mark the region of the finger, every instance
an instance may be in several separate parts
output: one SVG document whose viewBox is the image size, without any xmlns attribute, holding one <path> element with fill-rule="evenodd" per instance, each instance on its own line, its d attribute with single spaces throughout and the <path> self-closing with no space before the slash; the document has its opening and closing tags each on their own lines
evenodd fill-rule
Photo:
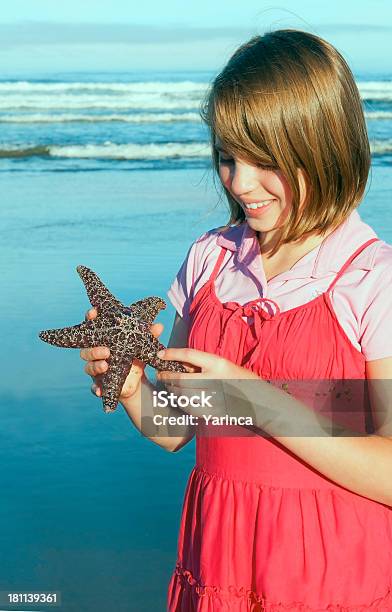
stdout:
<svg viewBox="0 0 392 612">
<path fill-rule="evenodd" d="M 164 328 L 163 324 L 161 323 L 155 323 L 151 325 L 150 330 L 154 337 L 159 337 L 161 334 Z"/>
<path fill-rule="evenodd" d="M 91 387 L 91 391 L 95 396 L 100 397 L 102 396 L 102 390 L 100 386 L 99 386 L 95 383 L 93 383 Z"/>
<path fill-rule="evenodd" d="M 96 376 L 100 374 L 104 374 L 107 370 L 108 369 L 108 365 L 106 361 L 102 360 L 97 360 L 99 361 L 89 361 L 85 367 L 84 370 L 88 375 L 92 376 Z"/>
<path fill-rule="evenodd" d="M 137 375 L 141 375 L 144 371 L 145 365 L 142 361 L 135 359 L 134 359 L 131 366 L 130 373 Z"/>
<path fill-rule="evenodd" d="M 164 381 L 170 381 L 171 385 L 174 382 L 178 381 L 179 383 L 186 382 L 193 380 L 206 380 L 206 374 L 201 372 L 199 373 L 184 373 L 168 371 L 162 371 L 157 374 L 157 379 Z"/>
<path fill-rule="evenodd" d="M 98 375 L 99 376 L 93 377 L 93 383 L 91 386 L 91 392 L 98 397 L 102 397 L 102 376 Z"/>
<path fill-rule="evenodd" d="M 110 351 L 108 347 L 97 347 L 81 349 L 80 356 L 83 360 L 88 361 L 107 359 L 110 357 Z"/>
<path fill-rule="evenodd" d="M 92 320 L 96 318 L 98 314 L 97 310 L 96 308 L 92 308 L 87 311 L 85 315 L 85 320 Z"/>
<path fill-rule="evenodd" d="M 205 390 L 210 393 L 214 393 L 222 390 L 223 380 L 211 379 L 206 378 L 203 373 L 191 375 L 187 374 L 178 374 L 170 372 L 165 372 L 158 378 L 163 385 L 170 387 L 170 390 L 176 389 L 182 389 L 186 391 L 188 389 L 201 390 Z M 183 376 L 180 379 L 179 376 Z"/>
<path fill-rule="evenodd" d="M 182 364 L 185 368 L 186 369 L 186 373 L 196 373 L 201 372 L 201 368 L 197 366 L 195 366 L 189 363 L 181 362 L 181 366 Z M 162 370 L 162 372 L 166 372 L 168 370 Z"/>
<path fill-rule="evenodd" d="M 158 357 L 165 360 L 171 360 L 185 362 L 197 367 L 204 368 L 212 367 L 216 362 L 216 355 L 189 348 L 167 348 L 163 351 L 158 351 Z"/>
</svg>

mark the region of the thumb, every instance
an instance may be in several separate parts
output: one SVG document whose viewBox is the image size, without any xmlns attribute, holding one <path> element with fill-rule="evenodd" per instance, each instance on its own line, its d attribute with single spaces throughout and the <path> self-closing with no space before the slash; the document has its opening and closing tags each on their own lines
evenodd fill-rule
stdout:
<svg viewBox="0 0 392 612">
<path fill-rule="evenodd" d="M 170 347 L 163 350 L 162 353 L 158 351 L 158 357 L 165 360 L 172 360 L 198 367 L 203 371 L 216 367 L 217 361 L 221 362 L 225 360 L 212 353 L 209 353 L 191 348 L 174 348 Z"/>
<path fill-rule="evenodd" d="M 97 317 L 98 313 L 97 309 L 93 307 L 87 311 L 85 315 L 85 319 L 86 321 L 95 319 Z"/>
<path fill-rule="evenodd" d="M 154 337 L 158 338 L 161 334 L 164 328 L 163 324 L 161 323 L 154 323 L 153 325 L 152 323 L 150 330 Z"/>
</svg>

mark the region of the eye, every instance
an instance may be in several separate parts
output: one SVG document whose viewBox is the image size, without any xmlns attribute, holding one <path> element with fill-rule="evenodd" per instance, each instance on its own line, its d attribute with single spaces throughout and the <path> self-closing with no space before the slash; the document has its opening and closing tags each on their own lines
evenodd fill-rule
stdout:
<svg viewBox="0 0 392 612">
<path fill-rule="evenodd" d="M 257 163 L 255 165 L 259 168 L 260 168 L 264 170 L 273 172 L 278 170 L 278 167 L 271 164 L 267 164 Z"/>
</svg>

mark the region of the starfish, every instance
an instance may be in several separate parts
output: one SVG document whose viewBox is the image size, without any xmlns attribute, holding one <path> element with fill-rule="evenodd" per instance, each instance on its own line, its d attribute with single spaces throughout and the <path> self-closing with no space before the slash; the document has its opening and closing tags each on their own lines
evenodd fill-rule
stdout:
<svg viewBox="0 0 392 612">
<path fill-rule="evenodd" d="M 102 376 L 102 398 L 104 413 L 112 412 L 116 409 L 123 384 L 131 368 L 133 359 L 137 359 L 159 370 L 167 370 L 177 372 L 187 372 L 181 362 L 158 359 L 157 351 L 166 348 L 151 334 L 150 327 L 160 310 L 167 308 L 165 301 L 158 297 L 148 297 L 134 303 L 127 307 L 114 297 L 94 272 L 85 266 L 78 266 L 77 271 L 85 286 L 91 305 L 97 309 L 99 315 L 93 320 L 88 320 L 71 327 L 41 331 L 39 335 L 40 339 L 50 344 L 67 348 L 85 348 L 99 346 L 107 346 L 110 350 L 110 357 L 107 361 L 108 369 Z"/>
</svg>

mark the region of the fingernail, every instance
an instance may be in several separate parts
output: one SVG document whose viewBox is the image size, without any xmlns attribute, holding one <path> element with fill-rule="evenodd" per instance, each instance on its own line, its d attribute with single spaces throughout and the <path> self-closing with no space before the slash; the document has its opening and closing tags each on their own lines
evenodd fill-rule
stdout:
<svg viewBox="0 0 392 612">
<path fill-rule="evenodd" d="M 160 350 L 157 354 L 158 358 L 163 358 L 165 354 L 165 351 L 164 350 Z"/>
</svg>

